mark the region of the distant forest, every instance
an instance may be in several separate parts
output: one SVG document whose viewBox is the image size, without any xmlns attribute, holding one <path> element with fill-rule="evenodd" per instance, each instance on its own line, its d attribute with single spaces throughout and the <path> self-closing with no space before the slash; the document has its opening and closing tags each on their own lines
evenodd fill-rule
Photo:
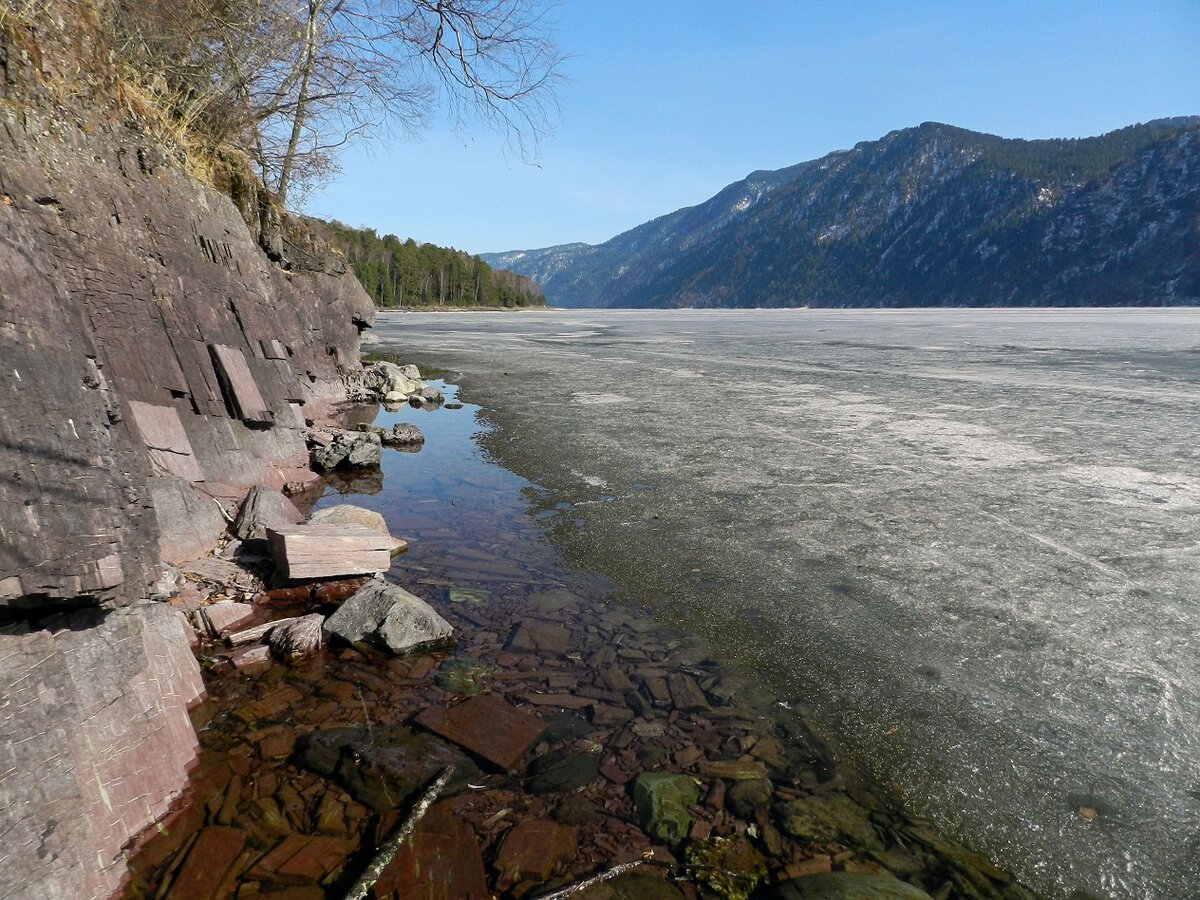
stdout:
<svg viewBox="0 0 1200 900">
<path fill-rule="evenodd" d="M 365 289 L 379 308 L 408 306 L 501 307 L 507 308 L 544 306 L 545 300 L 538 285 L 529 278 L 504 270 L 495 270 L 481 259 L 456 249 L 418 243 L 411 238 L 403 241 L 391 234 L 380 237 L 375 230 L 354 228 L 334 221 L 316 223 L 332 245 L 342 251 Z"/>
</svg>

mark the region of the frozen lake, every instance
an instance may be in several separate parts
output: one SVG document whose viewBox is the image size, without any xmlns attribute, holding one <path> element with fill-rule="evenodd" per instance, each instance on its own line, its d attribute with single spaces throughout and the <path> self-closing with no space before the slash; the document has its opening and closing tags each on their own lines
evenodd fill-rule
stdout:
<svg viewBox="0 0 1200 900">
<path fill-rule="evenodd" d="M 1200 860 L 1200 310 L 976 311 L 729 311 L 392 314 L 379 317 L 377 336 L 421 364 L 450 368 L 467 398 L 491 409 L 499 428 L 488 447 L 505 466 L 575 502 L 579 527 L 561 540 L 570 555 L 624 584 L 660 617 L 707 636 L 723 654 L 760 674 L 786 701 L 810 707 L 846 753 L 922 811 L 1053 896 L 1196 897 Z"/>
</svg>

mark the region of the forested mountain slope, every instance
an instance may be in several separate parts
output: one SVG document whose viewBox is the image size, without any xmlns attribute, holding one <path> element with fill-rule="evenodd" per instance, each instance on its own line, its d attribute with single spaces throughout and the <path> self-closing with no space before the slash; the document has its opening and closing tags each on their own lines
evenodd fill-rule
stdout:
<svg viewBox="0 0 1200 900">
<path fill-rule="evenodd" d="M 822 306 L 827 307 L 1165 305 L 1200 303 L 1200 116 L 1138 124 L 1094 138 L 1028 141 L 1007 139 L 931 122 L 782 170 L 754 173 L 701 204 L 663 216 L 598 245 L 581 244 L 484 255 L 485 260 L 539 281 L 550 304 L 559 306 L 692 307 Z"/>
</svg>

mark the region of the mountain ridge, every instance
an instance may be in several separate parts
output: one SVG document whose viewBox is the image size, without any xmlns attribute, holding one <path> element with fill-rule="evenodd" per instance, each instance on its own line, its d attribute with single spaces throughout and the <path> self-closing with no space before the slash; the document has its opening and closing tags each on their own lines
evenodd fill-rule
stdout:
<svg viewBox="0 0 1200 900">
<path fill-rule="evenodd" d="M 947 306 L 1200 305 L 1200 116 L 1158 119 L 1087 138 L 1025 140 L 1004 138 L 931 121 L 779 170 L 757 170 L 700 203 L 665 214 L 596 245 L 567 244 L 539 249 L 480 254 L 489 264 L 525 274 L 541 284 L 549 304 L 572 307 Z"/>
</svg>

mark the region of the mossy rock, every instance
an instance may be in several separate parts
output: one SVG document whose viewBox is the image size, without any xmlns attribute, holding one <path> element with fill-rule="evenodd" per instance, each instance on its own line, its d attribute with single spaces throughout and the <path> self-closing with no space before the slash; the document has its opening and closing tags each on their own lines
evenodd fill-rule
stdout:
<svg viewBox="0 0 1200 900">
<path fill-rule="evenodd" d="M 471 697 L 484 692 L 484 683 L 497 669 L 497 665 L 469 656 L 451 656 L 440 665 L 434 680 L 435 685 L 448 693 Z"/>
<path fill-rule="evenodd" d="M 717 838 L 703 844 L 688 848 L 687 861 L 693 872 L 694 879 L 705 887 L 708 893 L 724 900 L 747 900 L 761 881 L 767 876 L 768 871 L 764 856 L 743 836 L 738 835 L 725 838 Z"/>
<path fill-rule="evenodd" d="M 833 793 L 819 796 L 807 796 L 776 806 L 776 814 L 781 828 L 788 834 L 804 841 L 821 843 L 832 842 L 869 850 L 880 850 L 884 849 L 865 809 L 844 794 Z"/>
<path fill-rule="evenodd" d="M 670 843 L 680 840 L 687 836 L 691 826 L 692 818 L 689 807 L 698 802 L 700 790 L 689 776 L 669 773 L 644 773 L 638 776 L 634 786 L 634 797 L 640 824 L 645 832 L 655 838 Z"/>
<path fill-rule="evenodd" d="M 927 893 L 913 886 L 894 878 L 845 872 L 830 872 L 791 880 L 779 886 L 770 896 L 772 900 L 933 900 Z"/>
</svg>

